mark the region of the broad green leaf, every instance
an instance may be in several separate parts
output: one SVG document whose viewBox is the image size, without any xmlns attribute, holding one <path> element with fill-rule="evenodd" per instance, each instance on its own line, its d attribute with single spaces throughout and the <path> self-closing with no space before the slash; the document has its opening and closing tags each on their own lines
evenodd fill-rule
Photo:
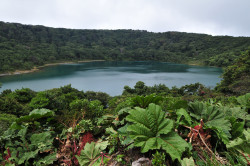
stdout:
<svg viewBox="0 0 250 166">
<path fill-rule="evenodd" d="M 243 136 L 241 137 L 239 137 L 235 139 L 232 141 L 231 141 L 226 145 L 228 149 L 235 149 L 243 153 L 245 153 L 250 154 L 250 129 L 245 130 L 243 132 Z"/>
<path fill-rule="evenodd" d="M 242 162 L 243 161 L 245 164 L 246 165 L 248 165 L 250 160 L 250 155 L 246 153 L 240 153 L 238 156 Z"/>
<path fill-rule="evenodd" d="M 54 138 L 52 137 L 51 132 L 47 131 L 48 132 L 45 132 L 37 134 L 33 134 L 30 139 L 31 143 L 31 146 L 35 146 L 35 147 L 40 150 L 38 151 L 41 153 L 48 150 L 51 150 L 53 143 Z"/>
<path fill-rule="evenodd" d="M 166 152 L 170 155 L 173 160 L 178 159 L 180 162 L 182 154 L 188 147 L 189 149 L 189 144 L 176 133 L 176 132 L 173 131 L 168 134 L 163 136 L 162 135 L 161 144 L 162 149 L 166 150 Z"/>
<path fill-rule="evenodd" d="M 122 135 L 120 136 L 125 136 L 125 138 L 120 139 L 122 145 L 127 145 L 131 143 L 132 142 L 134 141 L 130 138 L 130 136 L 127 131 L 128 124 L 126 124 L 126 125 L 118 129 L 118 133 Z M 133 147 L 133 144 L 132 145 Z"/>
<path fill-rule="evenodd" d="M 205 111 L 207 106 L 203 103 L 201 102 L 195 101 L 197 102 L 189 103 L 189 107 L 192 109 L 189 109 L 190 113 L 191 116 L 195 118 L 196 118 L 199 122 L 201 118 L 202 120 L 202 116 L 203 118 L 205 113 L 206 113 Z"/>
<path fill-rule="evenodd" d="M 195 163 L 192 157 L 190 158 L 185 158 L 181 160 L 181 166 L 195 166 Z"/>
<path fill-rule="evenodd" d="M 143 108 L 144 108 L 148 107 L 150 103 L 158 104 L 162 99 L 162 97 L 160 96 L 154 95 L 156 94 L 150 94 L 152 95 L 142 96 L 137 96 L 131 99 L 132 100 L 131 104 L 135 107 L 137 106 Z"/>
<path fill-rule="evenodd" d="M 250 93 L 248 93 L 242 96 L 240 96 L 235 100 L 238 100 L 236 101 L 242 105 L 240 106 L 243 106 L 247 108 L 250 108 Z"/>
<path fill-rule="evenodd" d="M 244 129 L 245 122 L 243 120 L 242 122 L 236 121 L 238 120 L 234 117 L 232 117 L 231 116 L 230 121 L 232 125 L 232 139 L 234 139 L 238 137 L 241 137 L 243 133 Z"/>
<path fill-rule="evenodd" d="M 27 122 L 34 121 L 41 118 L 50 117 L 54 116 L 56 114 L 52 111 L 47 109 L 36 109 L 32 111 L 32 113 L 31 111 L 29 115 L 23 116 L 16 120 L 16 124 L 17 122 L 18 124 L 23 122 Z"/>
<path fill-rule="evenodd" d="M 198 120 L 199 122 L 202 118 L 207 128 L 214 129 L 219 138 L 221 138 L 224 143 L 227 144 L 231 135 L 229 131 L 231 130 L 231 124 L 229 120 L 227 119 L 225 119 L 225 115 L 224 114 L 217 106 L 211 105 L 210 106 L 205 103 L 196 101 L 197 102 L 190 103 L 190 107 L 189 112 L 190 110 L 190 115 Z"/>
<path fill-rule="evenodd" d="M 228 118 L 226 119 L 233 117 L 237 118 L 238 119 L 246 120 L 250 120 L 249 118 L 250 118 L 248 114 L 245 109 L 243 109 L 240 107 L 236 107 L 230 108 L 226 106 L 223 106 L 218 109 L 224 114 L 225 118 Z"/>
<path fill-rule="evenodd" d="M 15 166 L 15 164 L 10 163 L 6 163 L 5 166 Z"/>
<path fill-rule="evenodd" d="M 173 121 L 168 119 L 165 119 L 165 112 L 162 111 L 160 106 L 154 104 L 150 104 L 148 108 L 146 110 L 141 108 L 135 108 L 135 110 L 131 110 L 129 113 L 131 114 L 126 117 L 126 119 L 127 121 L 132 122 L 137 124 L 129 126 L 127 130 L 132 132 L 134 131 L 133 128 L 139 128 L 134 130 L 138 133 L 140 133 L 141 136 L 139 136 L 137 133 L 136 136 L 140 137 L 143 136 L 143 134 L 148 135 L 154 135 L 158 136 L 161 134 L 166 134 L 172 130 L 173 126 Z"/>
<path fill-rule="evenodd" d="M 53 164 L 53 162 L 57 160 L 56 155 L 56 153 L 51 153 L 53 154 L 50 154 L 47 156 L 38 160 L 39 161 L 34 161 L 34 163 L 33 164 L 37 166 L 41 166 Z"/>
<path fill-rule="evenodd" d="M 188 107 L 188 102 L 184 100 L 178 100 L 174 105 L 173 103 L 172 109 L 175 109 L 173 110 L 177 109 L 181 109 L 182 108 L 187 109 Z"/>
<path fill-rule="evenodd" d="M 165 112 L 162 111 L 160 106 L 151 103 L 147 109 L 136 108 L 130 111 L 130 115 L 126 116 L 126 120 L 134 124 L 127 126 L 127 130 L 131 138 L 134 139 L 134 145 L 141 148 L 141 152 L 145 153 L 150 150 L 159 149 L 164 149 L 170 155 L 173 160 L 177 159 L 180 160 L 182 154 L 188 146 L 187 142 L 181 138 L 178 134 L 173 131 L 173 121 L 165 118 Z"/>
<path fill-rule="evenodd" d="M 19 156 L 21 157 L 18 161 L 18 165 L 22 164 L 29 160 L 30 159 L 36 158 L 37 155 L 39 151 L 37 148 L 37 150 L 28 152 L 26 152 L 22 155 Z"/>
<path fill-rule="evenodd" d="M 53 116 L 54 114 L 54 112 L 48 109 L 33 109 L 35 110 L 31 111 L 29 115 L 33 116 L 31 115 L 36 115 L 47 116 L 45 117 L 49 116 Z"/>
<path fill-rule="evenodd" d="M 109 142 L 105 141 L 103 142 L 97 142 L 86 143 L 86 144 L 83 151 L 82 149 L 80 156 L 76 156 L 80 165 L 82 166 L 86 166 L 90 164 L 93 164 L 93 166 L 99 165 L 101 164 L 101 160 L 100 158 L 97 160 L 98 157 L 101 153 L 107 147 L 108 143 Z"/>
<path fill-rule="evenodd" d="M 177 118 L 177 123 L 183 125 L 191 126 L 192 122 L 192 120 L 190 116 L 186 110 L 182 108 L 180 110 L 179 108 L 176 112 Z"/>
</svg>

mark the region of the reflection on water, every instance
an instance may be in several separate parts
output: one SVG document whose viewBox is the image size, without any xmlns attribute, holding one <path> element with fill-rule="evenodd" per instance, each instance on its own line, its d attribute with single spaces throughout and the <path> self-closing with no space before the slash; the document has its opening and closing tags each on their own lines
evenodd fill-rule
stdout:
<svg viewBox="0 0 250 166">
<path fill-rule="evenodd" d="M 146 85 L 151 86 L 155 84 L 165 84 L 169 87 L 175 86 L 179 87 L 191 83 L 199 82 L 207 86 L 214 87 L 220 80 L 219 76 L 222 72 L 221 68 L 193 66 L 178 64 L 155 62 L 87 62 L 89 63 L 67 64 L 47 67 L 40 71 L 33 73 L 12 76 L 0 77 L 0 81 L 3 85 L 0 91 L 7 89 L 19 89 L 23 87 L 27 87 L 37 91 L 58 87 L 69 84 L 80 90 L 90 90 L 107 92 L 111 95 L 121 95 L 124 85 L 134 86 L 137 81 L 142 81 L 146 83 Z"/>
</svg>

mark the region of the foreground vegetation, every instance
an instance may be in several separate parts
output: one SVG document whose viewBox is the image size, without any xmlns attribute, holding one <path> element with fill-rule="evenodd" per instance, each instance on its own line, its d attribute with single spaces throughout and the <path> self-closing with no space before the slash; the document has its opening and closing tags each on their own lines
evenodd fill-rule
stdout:
<svg viewBox="0 0 250 166">
<path fill-rule="evenodd" d="M 250 79 L 250 54 L 248 50 L 240 53 L 230 66 L 225 69 L 221 83 L 217 85 L 215 89 L 209 89 L 198 83 L 183 86 L 179 88 L 175 87 L 169 88 L 161 84 L 150 87 L 139 81 L 134 87 L 124 86 L 123 95 L 112 97 L 105 93 L 89 91 L 85 92 L 72 88 L 71 85 L 39 92 L 26 88 L 13 91 L 5 89 L 0 95 L 0 164 L 8 166 L 21 165 L 79 165 L 83 166 L 104 165 L 130 165 L 139 158 L 142 162 L 156 166 L 171 165 L 179 165 L 188 166 L 197 165 L 201 166 L 210 165 L 250 165 L 250 91 L 249 87 Z M 33 30 L 39 28 L 47 30 L 48 35 L 50 30 L 66 32 L 79 33 L 84 33 L 92 31 L 79 31 L 30 26 L 23 26 L 19 24 L 5 24 L 9 26 L 17 26 Z M 125 31 L 130 33 L 141 34 L 152 34 L 147 32 Z M 27 61 L 26 67 L 35 65 L 35 63 Z M 179 35 L 183 33 L 167 33 L 164 35 Z M 6 61 L 5 56 L 0 56 L 2 59 L 1 63 Z M 45 59 L 36 61 L 40 63 L 48 61 Z M 12 59 L 10 58 L 7 66 L 12 64 Z M 10 41 L 14 46 L 17 39 Z M 105 34 L 111 31 L 100 31 Z M 35 54 L 38 59 L 41 54 Z M 0 39 L 5 39 L 1 34 Z M 13 57 L 18 56 L 18 51 Z M 26 57 L 32 56 L 34 52 Z M 57 47 L 59 51 L 62 47 Z M 115 31 L 114 34 L 120 31 Z"/>
<path fill-rule="evenodd" d="M 250 161 L 249 151 L 250 121 L 250 93 L 240 96 L 225 97 L 219 93 L 215 93 L 199 84 L 193 84 L 182 87 L 169 89 L 163 85 L 147 86 L 142 82 L 137 82 L 134 88 L 125 87 L 123 95 L 114 97 L 100 92 L 85 92 L 76 90 L 69 85 L 59 88 L 39 92 L 35 92 L 27 88 L 14 91 L 6 90 L 0 94 L 0 115 L 1 129 L 0 133 L 1 152 L 0 159 L 4 165 L 94 165 L 118 163 L 122 165 L 130 165 L 134 161 L 141 157 L 149 158 L 156 165 L 247 165 Z"/>
<path fill-rule="evenodd" d="M 201 34 L 185 33 L 177 32 L 155 33 L 137 30 L 77 30 L 58 28 L 52 28 L 41 26 L 35 26 L 0 22 L 0 73 L 4 73 L 17 70 L 29 70 L 36 66 L 41 66 L 45 64 L 50 63 L 69 61 L 91 60 L 95 59 L 108 60 L 127 60 L 135 61 L 139 60 L 148 61 L 162 61 L 180 63 L 184 63 L 216 66 L 227 66 L 233 64 L 236 58 L 240 55 L 241 51 L 249 50 L 250 42 L 250 37 L 244 37 L 216 36 Z"/>
</svg>

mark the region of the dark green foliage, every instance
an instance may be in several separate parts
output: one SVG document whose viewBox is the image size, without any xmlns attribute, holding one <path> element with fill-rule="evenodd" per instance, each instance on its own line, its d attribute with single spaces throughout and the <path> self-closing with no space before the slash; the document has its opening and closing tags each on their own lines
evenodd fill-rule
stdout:
<svg viewBox="0 0 250 166">
<path fill-rule="evenodd" d="M 99 100 L 102 104 L 102 105 L 106 107 L 110 98 L 110 96 L 106 93 L 102 92 L 86 91 L 85 94 L 86 98 L 91 101 L 94 100 Z"/>
<path fill-rule="evenodd" d="M 170 90 L 166 85 L 162 84 L 151 86 L 153 87 L 149 86 L 146 86 L 144 82 L 140 81 L 138 81 L 134 87 L 135 88 L 131 88 L 128 86 L 124 86 L 123 96 L 124 95 L 128 95 L 132 94 L 139 95 L 149 95 L 153 93 L 160 94 L 164 95 L 169 94 Z"/>
<path fill-rule="evenodd" d="M 15 90 L 14 94 L 13 94 L 15 99 L 19 102 L 22 103 L 26 103 L 30 102 L 33 97 L 35 96 L 35 92 L 28 88 L 23 88 L 21 89 Z"/>
<path fill-rule="evenodd" d="M 180 96 L 190 96 L 194 95 L 199 96 L 204 96 L 208 90 L 208 88 L 205 88 L 203 84 L 197 83 L 186 85 L 179 88 L 178 88 L 174 86 L 170 89 L 164 85 L 162 84 L 151 86 L 146 86 L 144 82 L 140 81 L 138 81 L 134 87 L 135 88 L 131 88 L 128 86 L 124 86 L 123 95 L 140 95 L 144 96 L 153 94 L 154 93 L 158 95 L 164 96 L 169 95 L 177 97 Z"/>
<path fill-rule="evenodd" d="M 46 98 L 46 93 L 44 92 L 40 92 L 36 95 L 37 96 L 33 98 L 29 104 L 29 106 L 33 109 L 46 108 L 49 104 L 49 100 L 50 99 Z"/>
<path fill-rule="evenodd" d="M 131 105 L 135 107 L 138 107 L 136 106 L 143 108 L 149 107 L 148 106 L 150 103 L 159 104 L 159 103 L 162 99 L 162 97 L 158 96 L 154 95 L 156 94 L 150 94 L 152 95 L 148 95 L 144 97 L 145 96 L 137 96 L 132 98 L 131 101 L 132 101 Z"/>
<path fill-rule="evenodd" d="M 157 152 L 151 156 L 153 156 L 152 162 L 153 166 L 165 166 L 166 164 L 165 163 L 165 159 L 166 157 L 164 153 L 162 152 L 155 151 Z"/>
<path fill-rule="evenodd" d="M 126 87 L 124 95 L 112 97 L 100 92 L 83 92 L 73 88 L 69 85 L 45 91 L 37 92 L 25 88 L 13 91 L 5 90 L 0 95 L 0 164 L 31 165 L 58 165 L 65 163 L 67 159 L 73 160 L 76 166 L 78 161 L 81 165 L 91 162 L 98 165 L 106 160 L 105 166 L 119 161 L 127 165 L 143 156 L 150 159 L 154 165 L 221 165 L 246 165 L 250 160 L 249 155 L 249 121 L 250 97 L 249 93 L 241 96 L 228 96 L 210 91 L 198 83 L 184 86 L 179 88 L 175 87 L 170 89 L 163 85 L 147 86 L 142 82 L 138 82 L 133 88 Z M 86 150 L 82 143 L 87 141 L 85 136 L 87 132 L 91 134 L 98 143 L 87 144 Z M 209 92 L 209 94 L 201 95 L 201 91 Z M 106 145 L 99 145 L 103 140 Z M 204 146 L 203 140 L 208 145 Z M 107 158 L 105 152 L 109 152 Z M 33 108 L 39 108 L 32 111 Z"/>
<path fill-rule="evenodd" d="M 53 163 L 56 159 L 56 155 L 53 143 L 55 134 L 53 131 L 48 131 L 53 128 L 50 122 L 54 116 L 54 112 L 46 109 L 42 109 L 40 110 L 33 110 L 29 115 L 16 119 L 15 123 L 13 123 L 9 129 L 0 137 L 0 142 L 4 149 L 10 154 L 10 158 L 9 158 L 4 162 L 11 162 L 17 165 L 48 165 Z"/>
<path fill-rule="evenodd" d="M 31 69 L 35 66 L 40 66 L 46 63 L 50 63 L 62 61 L 76 61 L 90 59 L 119 60 L 131 60 L 136 61 L 140 60 L 157 61 L 163 61 L 181 63 L 195 63 L 216 66 L 227 66 L 233 63 L 240 53 L 240 51 L 246 50 L 250 44 L 250 38 L 246 37 L 214 36 L 202 34 L 175 32 L 155 33 L 138 30 L 79 30 L 56 28 L 50 28 L 42 26 L 35 26 L 0 22 L 0 73 L 9 71 L 13 71 L 17 69 L 27 70 Z"/>
<path fill-rule="evenodd" d="M 12 91 L 11 89 L 6 89 L 5 91 L 4 89 L 0 95 L 0 97 L 4 97 L 13 92 Z"/>
<path fill-rule="evenodd" d="M 90 101 L 86 99 L 81 100 L 77 99 L 70 103 L 70 110 L 73 111 L 81 113 L 83 113 L 85 119 L 91 119 L 95 118 L 100 117 L 104 114 L 103 110 L 103 106 L 99 100 L 96 100 Z"/>
<path fill-rule="evenodd" d="M 184 95 L 188 94 L 189 95 L 193 95 L 201 93 L 202 89 L 204 89 L 204 86 L 202 84 L 198 83 L 193 83 L 195 84 L 191 84 L 183 86 L 178 90 L 178 92 L 180 95 Z"/>
<path fill-rule="evenodd" d="M 1 125 L 0 131 L 0 135 L 2 135 L 4 131 L 6 131 L 13 122 L 15 121 L 16 117 L 15 115 L 9 114 L 0 114 L 0 127 Z"/>
<path fill-rule="evenodd" d="M 0 98 L 0 113 L 15 114 L 13 115 L 19 116 L 27 114 L 27 111 L 25 111 L 24 112 L 23 107 L 17 100 L 10 96 L 7 96 L 3 98 Z"/>
<path fill-rule="evenodd" d="M 228 93 L 238 95 L 242 95 L 250 92 L 250 52 L 249 50 L 245 52 L 241 54 L 241 55 L 236 61 L 234 64 L 226 68 L 222 76 L 222 78 L 223 78 L 221 82 L 216 88 L 218 90 L 224 93 Z"/>
<path fill-rule="evenodd" d="M 32 109 L 41 108 L 45 108 L 57 111 L 57 110 L 60 111 L 69 109 L 69 104 L 73 101 L 78 98 L 82 98 L 84 97 L 84 93 L 76 89 L 71 87 L 71 85 L 67 85 L 60 88 L 55 88 L 50 90 L 44 91 L 37 93 L 35 97 L 33 98 L 29 104 L 29 105 Z M 58 113 L 60 112 L 55 112 Z"/>
</svg>

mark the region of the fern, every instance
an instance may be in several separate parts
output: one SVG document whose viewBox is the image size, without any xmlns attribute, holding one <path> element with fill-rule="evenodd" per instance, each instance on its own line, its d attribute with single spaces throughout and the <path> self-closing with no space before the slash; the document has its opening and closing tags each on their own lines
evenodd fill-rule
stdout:
<svg viewBox="0 0 250 166">
<path fill-rule="evenodd" d="M 160 106 L 151 103 L 147 109 L 138 108 L 138 107 L 128 113 L 130 113 L 126 118 L 126 120 L 134 124 L 128 126 L 127 130 L 131 138 L 134 139 L 134 145 L 141 148 L 141 152 L 144 153 L 150 150 L 158 149 L 162 149 L 166 151 L 170 155 L 173 160 L 177 159 L 180 161 L 182 153 L 188 148 L 188 143 L 179 136 L 178 134 L 173 131 L 174 123 L 172 120 L 165 118 L 165 112 L 162 111 Z"/>
</svg>

